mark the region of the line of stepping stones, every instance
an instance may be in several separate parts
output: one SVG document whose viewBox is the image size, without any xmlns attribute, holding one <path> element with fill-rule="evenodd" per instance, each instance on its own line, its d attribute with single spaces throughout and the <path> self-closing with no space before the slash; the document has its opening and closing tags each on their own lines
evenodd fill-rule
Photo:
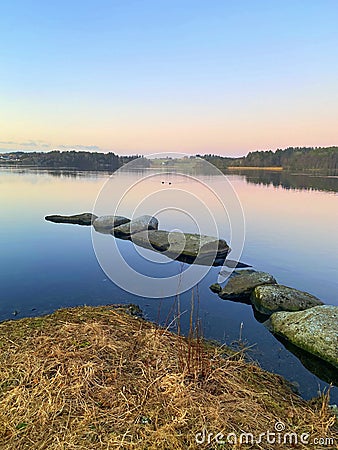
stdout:
<svg viewBox="0 0 338 450">
<path fill-rule="evenodd" d="M 219 283 L 211 284 L 210 289 L 223 299 L 240 302 L 253 305 L 255 316 L 260 315 L 260 320 L 279 338 L 327 362 L 334 370 L 338 379 L 337 371 L 338 367 L 338 306 L 324 305 L 322 301 L 311 294 L 286 286 L 278 284 L 275 278 L 267 273 L 248 269 L 243 271 L 234 271 L 223 288 Z M 225 240 L 203 235 L 173 232 L 158 229 L 158 222 L 156 218 L 151 216 L 142 216 L 132 220 L 121 216 L 104 216 L 98 217 L 90 212 L 77 215 L 69 216 L 54 215 L 45 217 L 46 220 L 57 223 L 69 223 L 83 225 L 92 225 L 97 232 L 111 234 L 118 238 L 133 240 L 134 244 L 162 253 L 171 258 L 190 263 L 196 263 L 211 265 L 220 265 L 224 263 L 230 267 L 245 268 L 249 265 L 235 261 L 225 260 L 231 249 Z"/>
</svg>

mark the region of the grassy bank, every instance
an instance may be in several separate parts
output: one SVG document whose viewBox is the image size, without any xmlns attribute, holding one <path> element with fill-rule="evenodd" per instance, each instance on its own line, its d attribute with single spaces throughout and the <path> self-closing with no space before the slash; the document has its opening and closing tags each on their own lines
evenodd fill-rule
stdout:
<svg viewBox="0 0 338 450">
<path fill-rule="evenodd" d="M 231 440 L 245 432 L 257 437 L 268 430 L 272 432 L 277 421 L 284 423 L 286 432 L 309 433 L 311 442 L 319 438 L 335 438 L 338 444 L 338 434 L 334 427 L 335 420 L 328 410 L 326 396 L 307 403 L 295 395 L 284 380 L 244 361 L 242 354 L 227 354 L 224 348 L 207 345 L 200 341 L 186 339 L 129 314 L 127 310 L 108 307 L 85 307 L 60 310 L 50 316 L 0 323 L 0 448 L 4 450 L 23 449 L 69 450 L 74 449 L 92 450 L 99 449 L 210 449 L 255 448 L 259 449 L 320 448 L 332 448 L 311 443 L 292 445 L 265 442 L 250 444 L 216 443 L 215 435 L 233 433 Z M 210 444 L 195 442 L 203 440 L 203 428 L 213 435 Z"/>
</svg>

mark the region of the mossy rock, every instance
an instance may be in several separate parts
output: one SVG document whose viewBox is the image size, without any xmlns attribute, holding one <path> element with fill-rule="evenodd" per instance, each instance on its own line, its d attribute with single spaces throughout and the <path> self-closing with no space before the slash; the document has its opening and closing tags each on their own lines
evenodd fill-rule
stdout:
<svg viewBox="0 0 338 450">
<path fill-rule="evenodd" d="M 229 279 L 227 283 L 219 293 L 219 296 L 223 299 L 227 299 L 232 300 L 241 301 L 249 299 L 253 291 L 257 286 L 269 284 L 276 284 L 277 282 L 273 276 L 268 273 L 251 270 L 245 270 L 240 272 L 236 270 Z"/>
<path fill-rule="evenodd" d="M 133 235 L 132 240 L 135 244 L 151 250 L 155 250 L 161 252 L 170 258 L 189 263 L 213 264 L 216 258 L 225 257 L 231 249 L 224 240 L 209 236 L 197 234 L 174 232 L 170 232 L 163 230 L 149 230 L 151 231 L 140 232 Z"/>
<path fill-rule="evenodd" d="M 332 306 L 324 305 L 311 308 L 304 311 L 292 312 L 277 312 L 273 314 L 270 319 L 270 325 L 273 332 L 289 341 L 300 348 L 328 362 L 338 369 L 338 306 Z"/>
<path fill-rule="evenodd" d="M 299 311 L 308 309 L 316 306 L 323 305 L 323 302 L 316 297 L 306 292 L 301 291 L 294 288 L 281 285 L 262 285 L 255 288 L 251 296 L 251 301 L 256 310 L 262 314 L 270 315 L 275 312 L 282 311 Z"/>
<path fill-rule="evenodd" d="M 93 223 L 93 226 L 96 231 L 109 234 L 112 229 L 126 223 L 130 222 L 130 219 L 127 218 L 122 216 L 110 215 L 104 215 L 106 216 L 101 216 L 96 219 Z"/>
<path fill-rule="evenodd" d="M 136 233 L 148 230 L 158 230 L 158 221 L 155 217 L 148 215 L 143 215 L 125 223 L 119 226 L 114 227 L 110 232 L 116 237 L 128 238 Z"/>
</svg>

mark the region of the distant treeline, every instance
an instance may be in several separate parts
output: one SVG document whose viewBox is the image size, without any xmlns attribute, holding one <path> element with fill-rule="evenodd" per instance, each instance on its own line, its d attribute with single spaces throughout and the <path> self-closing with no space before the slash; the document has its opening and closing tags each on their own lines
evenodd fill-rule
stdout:
<svg viewBox="0 0 338 450">
<path fill-rule="evenodd" d="M 284 150 L 280 149 L 273 151 L 261 151 L 249 152 L 247 156 L 238 158 L 231 158 L 218 156 L 209 154 L 201 157 L 212 163 L 221 170 L 225 170 L 228 167 L 234 166 L 245 167 L 282 167 L 287 170 L 302 171 L 321 171 L 334 174 L 338 172 L 338 147 L 290 147 Z"/>
<path fill-rule="evenodd" d="M 52 151 L 50 152 L 16 152 L 4 154 L 0 156 L 0 161 L 7 164 L 25 166 L 33 166 L 41 168 L 62 168 L 82 170 L 101 170 L 114 171 L 123 165 L 136 158 L 140 157 L 139 155 L 131 156 L 119 156 L 111 152 L 109 153 L 104 153 L 81 151 Z"/>
<path fill-rule="evenodd" d="M 208 161 L 223 171 L 233 166 L 242 167 L 282 167 L 283 169 L 300 172 L 315 171 L 333 175 L 338 174 L 338 147 L 290 147 L 283 150 L 279 149 L 275 151 L 260 151 L 250 152 L 247 156 L 238 158 L 224 157 L 210 154 L 204 155 L 196 155 Z M 112 152 L 106 153 L 79 151 L 52 151 L 48 152 L 13 152 L 0 155 L 0 163 L 13 164 L 23 166 L 33 166 L 43 168 L 73 169 L 80 170 L 100 170 L 115 171 L 123 165 L 137 158 L 142 158 L 142 166 L 146 167 L 147 159 L 139 155 L 129 156 L 119 156 Z"/>
</svg>

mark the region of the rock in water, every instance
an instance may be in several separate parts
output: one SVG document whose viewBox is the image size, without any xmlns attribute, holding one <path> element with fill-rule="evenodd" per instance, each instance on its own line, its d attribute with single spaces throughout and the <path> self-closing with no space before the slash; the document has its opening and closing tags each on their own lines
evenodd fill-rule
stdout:
<svg viewBox="0 0 338 450">
<path fill-rule="evenodd" d="M 257 286 L 269 284 L 276 284 L 277 282 L 273 276 L 267 273 L 263 272 L 259 272 L 252 270 L 245 270 L 240 272 L 236 271 L 232 274 L 227 283 L 219 293 L 219 296 L 223 299 L 236 300 L 241 301 L 250 298 L 253 291 Z"/>
<path fill-rule="evenodd" d="M 136 233 L 132 236 L 133 243 L 140 246 L 151 250 L 155 250 L 160 252 L 164 252 L 169 249 L 170 244 L 168 239 L 169 233 L 168 231 L 160 230 L 149 230 Z"/>
<path fill-rule="evenodd" d="M 269 315 L 278 311 L 300 311 L 324 304 L 318 298 L 308 293 L 289 287 L 281 285 L 263 285 L 255 288 L 251 297 L 251 301 L 256 310 L 263 314 Z"/>
<path fill-rule="evenodd" d="M 332 306 L 325 305 L 314 307 L 304 311 L 292 312 L 275 312 L 270 318 L 270 324 L 273 332 L 289 341 L 298 347 L 312 354 L 317 356 L 338 368 L 338 306 Z"/>
<path fill-rule="evenodd" d="M 214 263 L 215 259 L 221 257 L 225 258 L 230 249 L 226 242 L 210 236 L 195 234 L 175 232 L 170 232 L 163 230 L 157 230 L 155 231 L 150 231 L 137 233 L 132 236 L 132 241 L 137 245 L 153 250 L 161 252 L 170 258 L 189 263 L 193 263 L 211 265 Z"/>
<path fill-rule="evenodd" d="M 97 217 L 97 216 L 91 213 L 81 213 L 83 214 L 71 215 L 72 216 L 54 215 L 47 216 L 46 215 L 45 220 L 56 223 L 65 223 L 82 225 L 86 225 L 86 226 L 90 225 L 94 222 Z"/>
<path fill-rule="evenodd" d="M 101 216 L 96 219 L 93 223 L 93 226 L 96 231 L 103 233 L 110 233 L 110 232 L 113 228 L 121 225 L 130 222 L 130 219 L 127 218 L 122 216 L 108 215 L 104 215 L 106 216 Z"/>
<path fill-rule="evenodd" d="M 217 294 L 221 292 L 222 288 L 219 283 L 215 283 L 213 284 L 209 287 L 212 292 L 217 293 Z"/>
<path fill-rule="evenodd" d="M 148 215 L 144 215 L 137 218 L 133 219 L 127 223 L 116 227 L 111 230 L 111 234 L 117 237 L 128 238 L 136 233 L 148 230 L 158 230 L 158 221 L 155 217 Z"/>
</svg>

